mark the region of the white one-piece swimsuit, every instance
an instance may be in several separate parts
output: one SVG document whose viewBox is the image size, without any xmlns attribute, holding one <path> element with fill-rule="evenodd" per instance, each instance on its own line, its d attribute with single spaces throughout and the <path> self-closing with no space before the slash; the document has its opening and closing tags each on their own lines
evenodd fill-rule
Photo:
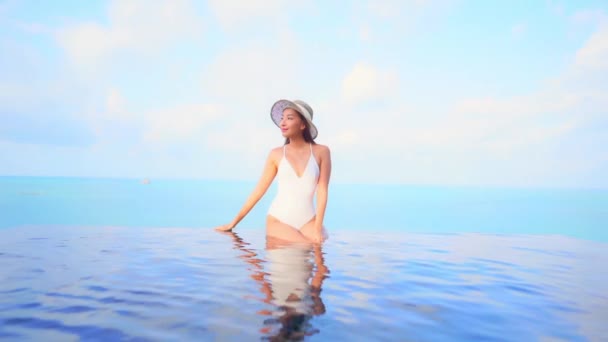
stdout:
<svg viewBox="0 0 608 342">
<path fill-rule="evenodd" d="M 270 206 L 268 213 L 282 222 L 297 229 L 299 229 L 312 219 L 316 214 L 313 202 L 313 198 L 317 185 L 319 177 L 319 167 L 314 157 L 311 143 L 310 148 L 310 156 L 302 174 L 299 178 L 295 170 L 285 156 L 285 145 L 283 148 L 283 156 L 279 164 L 277 173 L 278 183 L 277 194 Z"/>
</svg>

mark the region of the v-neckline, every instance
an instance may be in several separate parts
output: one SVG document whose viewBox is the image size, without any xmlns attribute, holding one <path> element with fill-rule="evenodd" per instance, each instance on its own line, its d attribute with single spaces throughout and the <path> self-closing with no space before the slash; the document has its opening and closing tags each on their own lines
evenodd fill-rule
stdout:
<svg viewBox="0 0 608 342">
<path fill-rule="evenodd" d="M 286 150 L 283 157 L 289 166 L 292 170 L 295 175 L 298 179 L 302 178 L 310 163 L 310 159 L 312 158 L 312 148 L 310 151 L 309 157 L 307 161 L 305 166 L 300 175 L 299 176 L 296 170 L 288 159 L 286 155 Z"/>
</svg>

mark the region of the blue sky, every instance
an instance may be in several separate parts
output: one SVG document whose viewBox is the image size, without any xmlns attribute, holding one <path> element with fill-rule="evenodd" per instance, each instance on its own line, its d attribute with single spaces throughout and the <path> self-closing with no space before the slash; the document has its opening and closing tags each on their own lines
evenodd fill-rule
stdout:
<svg viewBox="0 0 608 342">
<path fill-rule="evenodd" d="M 303 0 L 123 1 L 49 2 L 5 0 L 0 3 L 0 175 L 22 175 L 159 178 L 258 179 L 267 151 L 283 142 L 280 133 L 269 117 L 269 108 L 277 98 L 301 98 L 312 105 L 320 134 L 316 142 L 330 146 L 334 163 L 332 181 L 345 182 L 491 186 L 608 188 L 608 23 L 607 1 L 469 1 L 449 0 L 311 1 Z"/>
</svg>

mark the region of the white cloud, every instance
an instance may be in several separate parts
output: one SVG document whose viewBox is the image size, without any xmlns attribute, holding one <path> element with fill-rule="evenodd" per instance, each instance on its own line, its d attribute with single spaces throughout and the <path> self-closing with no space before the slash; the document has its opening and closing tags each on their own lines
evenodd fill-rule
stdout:
<svg viewBox="0 0 608 342">
<path fill-rule="evenodd" d="M 126 115 L 128 115 L 128 112 L 125 107 L 126 105 L 126 100 L 117 88 L 110 89 L 106 99 L 106 106 L 107 110 L 106 113 L 108 117 L 118 119 L 122 118 Z"/>
<path fill-rule="evenodd" d="M 209 0 L 208 3 L 209 8 L 223 29 L 230 30 L 247 27 L 256 26 L 269 23 L 273 25 L 285 26 L 290 19 L 299 20 L 306 18 L 310 18 L 310 14 L 317 13 L 313 2 L 308 0 L 259 0 L 255 1 L 243 0 Z"/>
<path fill-rule="evenodd" d="M 398 40 L 403 42 L 406 37 L 420 29 L 426 31 L 432 30 L 441 24 L 443 16 L 451 10 L 452 6 L 457 0 L 410 0 L 406 1 L 398 0 L 369 0 L 352 3 L 352 8 L 345 12 L 350 12 L 352 16 L 351 20 L 355 23 L 358 29 L 353 29 L 349 26 L 344 26 L 343 31 L 347 39 L 355 38 L 364 43 L 369 43 L 379 41 L 393 41 Z M 389 48 L 386 44 L 382 49 Z M 404 46 L 402 43 L 395 46 Z"/>
<path fill-rule="evenodd" d="M 359 36 L 362 42 L 369 42 L 371 39 L 371 30 L 369 26 L 370 25 L 364 25 L 360 28 L 359 32 Z"/>
<path fill-rule="evenodd" d="M 436 18 L 444 11 L 450 8 L 456 0 L 411 0 L 407 1 L 399 0 L 368 0 L 362 9 L 366 17 L 371 14 L 371 18 L 375 17 L 383 21 L 384 25 L 387 21 L 397 23 L 400 27 L 422 22 L 431 18 Z"/>
<path fill-rule="evenodd" d="M 368 64 L 362 63 L 358 63 L 352 69 L 344 78 L 342 82 L 342 97 L 349 103 L 360 103 L 372 100 L 384 99 L 389 97 L 397 92 L 398 83 L 398 78 L 397 74 L 394 70 L 380 69 Z"/>
<path fill-rule="evenodd" d="M 201 141 L 205 132 L 206 125 L 218 119 L 224 114 L 223 110 L 220 106 L 207 104 L 192 104 L 152 111 L 145 114 L 146 120 L 144 123 L 143 141 L 147 143 L 167 143 Z"/>
<path fill-rule="evenodd" d="M 501 152 L 507 154 L 511 154 L 516 150 L 530 148 L 536 145 L 546 143 L 563 135 L 575 129 L 579 123 L 577 119 L 568 119 L 570 120 L 549 125 L 537 125 L 533 126 L 527 125 L 517 126 L 516 128 L 512 127 L 505 134 L 497 133 L 493 139 L 489 139 L 482 146 L 493 152 Z"/>
<path fill-rule="evenodd" d="M 393 18 L 398 17 L 411 11 L 419 10 L 425 7 L 433 7 L 442 6 L 450 3 L 450 0 L 412 0 L 408 1 L 396 0 L 372 0 L 367 3 L 368 10 L 374 15 L 384 18 Z"/>
<path fill-rule="evenodd" d="M 510 155 L 519 150 L 545 144 L 575 129 L 583 119 L 570 114 L 583 99 L 577 96 L 546 92 L 523 97 L 478 99 L 463 100 L 448 108 L 444 114 L 431 113 L 424 108 L 412 109 L 399 109 L 395 106 L 382 113 L 365 115 L 370 119 L 362 132 L 367 132 L 364 139 L 360 139 L 361 143 L 374 141 L 374 146 L 398 155 L 414 151 L 432 150 L 439 155 L 455 152 L 462 153 L 499 153 Z M 383 120 L 375 120 L 371 118 L 383 118 Z"/>
<path fill-rule="evenodd" d="M 608 25 L 606 25 L 592 35 L 586 43 L 576 54 L 576 66 L 580 68 L 592 70 L 608 70 Z"/>
<path fill-rule="evenodd" d="M 118 51 L 124 50 L 129 52 L 152 53 L 161 50 L 167 46 L 185 37 L 189 37 L 201 33 L 201 24 L 192 3 L 187 0 L 165 1 L 156 1 L 150 2 L 141 0 L 120 1 L 116 0 L 111 3 L 108 13 L 109 25 L 104 25 L 94 22 L 85 22 L 61 29 L 57 33 L 56 37 L 67 53 L 73 63 L 81 67 L 97 67 L 99 63 Z"/>
<path fill-rule="evenodd" d="M 344 78 L 343 97 L 332 104 L 323 104 L 322 113 L 332 115 L 332 119 L 324 120 L 320 129 L 329 132 L 329 145 L 336 151 L 335 156 L 349 171 L 345 173 L 336 168 L 340 178 L 351 181 L 376 179 L 370 171 L 353 172 L 347 165 L 365 160 L 369 164 L 384 164 L 382 181 L 395 182 L 444 184 L 482 184 L 528 186 L 560 185 L 577 187 L 585 181 L 575 175 L 590 174 L 605 164 L 605 159 L 594 144 L 572 140 L 594 124 L 608 118 L 608 86 L 605 82 L 608 70 L 605 66 L 605 32 L 602 28 L 593 34 L 576 54 L 577 60 L 559 75 L 556 80 L 529 94 L 509 97 L 463 98 L 431 110 L 426 107 L 408 105 L 408 96 L 399 91 L 395 96 L 380 97 L 386 92 L 374 85 L 391 83 L 377 81 L 381 73 L 377 67 L 359 65 Z M 372 109 L 352 99 L 382 99 L 376 103 L 384 109 Z"/>
<path fill-rule="evenodd" d="M 608 20 L 608 16 L 604 11 L 596 9 L 586 9 L 575 12 L 570 19 L 575 23 L 580 24 L 589 24 L 587 23 L 593 24 L 606 23 Z"/>
<path fill-rule="evenodd" d="M 383 0 L 379 1 L 370 1 L 368 4 L 368 9 L 375 15 L 382 17 L 391 17 L 397 15 L 399 10 L 400 4 L 401 1 L 395 0 Z"/>
<path fill-rule="evenodd" d="M 224 28 L 231 28 L 237 25 L 242 25 L 248 23 L 252 19 L 262 17 L 268 19 L 274 19 L 282 15 L 288 3 L 283 0 L 262 0 L 258 1 L 236 0 L 209 0 L 208 5 L 220 23 Z"/>
<path fill-rule="evenodd" d="M 361 148 L 363 145 L 362 137 L 366 136 L 362 131 L 361 127 L 358 126 L 344 125 L 348 127 L 338 127 L 329 125 L 325 125 L 322 127 L 327 134 L 327 138 L 323 139 L 323 143 L 329 146 L 335 155 L 351 155 L 353 151 L 358 150 L 362 152 Z"/>
<path fill-rule="evenodd" d="M 202 92 L 220 103 L 225 103 L 227 108 L 214 129 L 206 133 L 205 146 L 210 149 L 230 154 L 234 161 L 247 166 L 247 171 L 257 173 L 260 167 L 258 161 L 265 158 L 270 148 L 282 145 L 283 139 L 279 130 L 271 120 L 269 114 L 272 103 L 280 98 L 297 98 L 309 92 L 304 91 L 308 76 L 302 66 L 306 64 L 304 56 L 296 40 L 280 38 L 278 44 L 252 42 L 234 46 L 220 53 L 202 72 Z M 235 172 L 231 169 L 230 174 Z"/>
<path fill-rule="evenodd" d="M 521 23 L 512 27 L 511 31 L 514 36 L 522 36 L 527 30 L 527 26 L 525 23 Z"/>
<path fill-rule="evenodd" d="M 72 28 L 65 29 L 58 34 L 58 38 L 63 45 L 72 61 L 78 64 L 93 64 L 97 63 L 98 59 L 105 57 L 114 49 L 120 47 L 121 45 L 126 46 L 128 41 L 127 36 L 122 34 L 113 32 L 95 23 L 84 23 Z"/>
<path fill-rule="evenodd" d="M 271 149 L 279 146 L 284 142 L 280 132 L 266 115 L 257 115 L 253 112 L 251 119 L 227 115 L 222 121 L 224 128 L 206 131 L 204 145 L 206 150 L 221 156 L 215 165 L 221 172 L 213 177 L 255 180 L 261 173 L 266 159 Z"/>
<path fill-rule="evenodd" d="M 337 144 L 350 145 L 357 143 L 359 140 L 359 133 L 355 130 L 351 129 L 347 129 L 335 135 L 336 137 L 336 142 Z"/>
<path fill-rule="evenodd" d="M 608 70 L 608 29 L 599 29 L 576 54 L 576 62 L 559 76 L 556 81 L 531 94 L 513 97 L 475 98 L 466 98 L 446 107 L 444 113 L 432 113 L 426 108 L 404 108 L 407 97 L 399 96 L 381 96 L 396 86 L 390 86 L 389 73 L 384 74 L 385 80 L 380 82 L 382 73 L 376 68 L 359 64 L 344 78 L 343 98 L 348 100 L 381 98 L 385 111 L 375 112 L 341 104 L 349 110 L 349 117 L 336 119 L 357 139 L 332 139 L 341 146 L 349 146 L 353 152 L 360 149 L 362 144 L 393 151 L 397 156 L 401 152 L 429 148 L 457 150 L 513 154 L 518 150 L 534 148 L 559 141 L 561 137 L 602 115 L 608 115 L 605 109 L 608 102 L 608 90 L 605 83 L 603 87 L 599 84 Z M 336 126 L 338 136 L 341 130 Z M 343 140 L 350 144 L 339 143 Z"/>
<path fill-rule="evenodd" d="M 555 0 L 547 0 L 546 3 L 550 11 L 559 16 L 563 16 L 565 12 L 564 6 L 562 2 L 563 1 Z"/>
<path fill-rule="evenodd" d="M 234 114 L 246 116 L 252 113 L 268 112 L 270 104 L 279 97 L 291 98 L 300 95 L 301 84 L 306 75 L 300 67 L 303 63 L 298 45 L 295 41 L 284 41 L 276 45 L 255 43 L 251 44 L 247 43 L 221 52 L 205 70 L 202 77 L 203 92 L 228 103 L 240 103 L 245 112 Z"/>
<path fill-rule="evenodd" d="M 279 146 L 283 143 L 283 139 L 279 130 L 265 116 L 257 118 L 257 122 L 249 121 L 231 120 L 229 124 L 223 129 L 215 129 L 207 132 L 205 136 L 205 146 L 211 150 L 220 151 L 221 154 L 230 155 L 233 159 L 230 163 L 246 164 L 243 162 L 253 163 L 257 166 L 264 160 L 271 149 Z M 255 169 L 256 172 L 260 170 Z"/>
<path fill-rule="evenodd" d="M 183 51 L 173 55 L 168 47 L 194 32 L 200 33 L 202 25 L 191 2 L 112 2 L 106 22 L 82 22 L 59 31 L 57 38 L 74 64 L 95 70 L 105 65 L 115 71 L 135 61 L 148 62 L 140 75 L 125 77 L 120 72 L 106 73 L 107 79 L 87 83 L 86 89 L 76 82 L 69 83 L 58 97 L 56 87 L 45 84 L 34 87 L 27 83 L 0 82 L 0 101 L 18 98 L 20 103 L 27 104 L 33 88 L 55 99 L 79 98 L 67 107 L 79 108 L 77 115 L 85 115 L 97 134 L 99 151 L 108 146 L 107 161 L 121 148 L 129 152 L 130 170 L 135 170 L 140 162 L 146 162 L 151 170 L 158 159 L 169 165 L 171 161 L 199 160 L 201 169 L 211 160 L 226 162 L 215 171 L 206 171 L 205 175 L 251 178 L 270 147 L 278 146 L 284 140 L 268 116 L 269 106 L 278 98 L 302 97 L 313 105 L 320 136 L 317 142 L 331 146 L 336 163 L 337 180 L 404 182 L 494 184 L 533 184 L 569 182 L 584 169 L 599 170 L 606 158 L 589 149 L 578 155 L 564 150 L 573 137 L 605 115 L 608 102 L 606 79 L 608 48 L 606 30 L 597 30 L 574 56 L 575 62 L 552 82 L 527 95 L 480 98 L 475 93 L 447 104 L 441 102 L 454 94 L 424 94 L 440 100 L 425 104 L 411 96 L 407 65 L 378 64 L 387 56 L 378 51 L 367 64 L 349 49 L 327 48 L 326 44 L 295 33 L 291 20 L 305 4 L 272 0 L 255 3 L 244 1 L 210 1 L 209 7 L 224 29 L 242 28 L 245 35 L 235 35 L 212 51 L 193 49 L 194 58 Z M 352 26 L 342 28 L 351 41 L 380 42 L 383 34 L 403 35 L 402 25 L 422 23 L 431 27 L 426 18 L 435 18 L 448 1 L 379 1 L 371 5 L 373 9 L 354 19 Z M 185 63 L 152 70 L 158 63 L 145 58 L 153 53 Z M 598 11 L 574 14 L 574 21 L 598 22 Z M 526 34 L 526 24 L 512 26 L 513 35 Z M 42 28 L 34 24 L 22 28 L 38 33 Z M 79 90 L 83 97 L 68 94 L 74 89 Z M 179 168 L 167 167 L 165 172 L 180 172 Z M 354 10 L 370 9 L 363 3 Z M 249 160 L 255 167 L 243 166 Z M 373 16 L 387 18 L 386 23 Z"/>
<path fill-rule="evenodd" d="M 31 86 L 29 87 L 25 84 L 19 84 L 11 82 L 0 82 L 0 103 L 4 106 L 10 106 L 14 108 L 24 104 L 27 104 L 28 100 L 31 100 L 33 91 L 32 92 Z"/>
<path fill-rule="evenodd" d="M 32 34 L 51 34 L 52 30 L 46 26 L 39 23 L 35 23 L 16 21 L 15 24 L 18 28 L 27 33 Z"/>
<path fill-rule="evenodd" d="M 82 80 L 83 76 L 86 82 L 88 96 L 79 110 L 92 127 L 100 144 L 111 143 L 133 146 L 139 142 L 168 144 L 191 141 L 206 123 L 214 119 L 222 111 L 210 104 L 193 101 L 181 104 L 157 104 L 157 110 L 142 109 L 142 102 L 131 102 L 122 90 L 131 85 L 124 85 L 124 75 L 112 72 L 124 66 L 126 61 L 133 63 L 151 63 L 151 57 L 165 57 L 169 49 L 179 43 L 200 38 L 203 25 L 194 2 L 187 0 L 171 1 L 167 0 L 150 2 L 143 0 L 115 1 L 110 2 L 107 12 L 107 24 L 93 21 L 81 22 L 56 30 L 55 37 L 76 70 L 67 70 L 65 77 Z M 168 92 L 176 88 L 164 83 L 160 83 L 153 91 Z M 161 82 L 163 74 L 153 68 L 147 77 L 156 78 Z M 130 90 L 131 94 L 138 94 L 138 90 Z"/>
<path fill-rule="evenodd" d="M 86 118 L 95 133 L 99 144 L 117 144 L 131 147 L 143 144 L 169 147 L 175 144 L 181 144 L 200 145 L 205 139 L 205 134 L 209 131 L 209 126 L 226 115 L 226 109 L 222 106 L 217 104 L 196 102 L 145 110 L 140 109 L 136 104 L 129 102 L 118 88 L 110 88 L 107 92 L 103 108 L 97 111 L 93 110 L 86 113 Z"/>
</svg>

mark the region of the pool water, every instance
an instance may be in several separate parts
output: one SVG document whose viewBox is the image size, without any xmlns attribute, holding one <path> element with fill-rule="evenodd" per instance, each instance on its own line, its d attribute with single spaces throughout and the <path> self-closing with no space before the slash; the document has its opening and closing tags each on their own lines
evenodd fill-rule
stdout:
<svg viewBox="0 0 608 342">
<path fill-rule="evenodd" d="M 336 230 L 330 233 L 330 239 L 321 247 L 278 244 L 265 238 L 263 229 L 243 228 L 233 233 L 220 233 L 208 228 L 184 227 L 142 227 L 63 225 L 30 225 L 0 230 L 0 339 L 13 340 L 60 341 L 80 340 L 95 341 L 306 340 L 337 341 L 602 341 L 608 336 L 608 256 L 606 243 L 558 235 L 469 233 L 434 234 L 387 231 Z"/>
</svg>

